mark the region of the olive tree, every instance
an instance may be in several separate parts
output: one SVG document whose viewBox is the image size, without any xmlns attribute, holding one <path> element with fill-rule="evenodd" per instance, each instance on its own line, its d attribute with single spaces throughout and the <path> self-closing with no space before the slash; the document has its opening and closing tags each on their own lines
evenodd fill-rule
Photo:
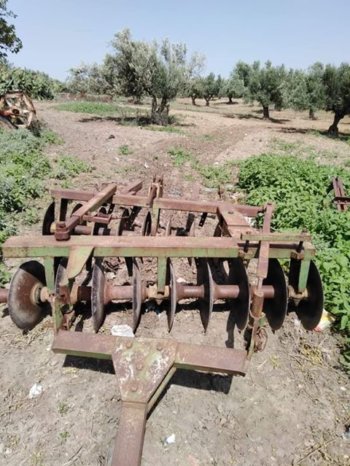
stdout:
<svg viewBox="0 0 350 466">
<path fill-rule="evenodd" d="M 115 77 L 122 94 L 140 99 L 145 95 L 151 97 L 151 119 L 153 123 L 165 125 L 168 121 L 170 103 L 180 92 L 185 90 L 185 86 L 193 73 L 196 65 L 196 58 L 187 59 L 187 50 L 185 44 L 172 44 L 167 40 L 163 40 L 160 44 L 156 42 L 148 43 L 132 39 L 130 31 L 126 29 L 116 34 L 112 44 L 115 53 L 109 56 L 110 64 L 113 64 L 115 71 Z"/>
<path fill-rule="evenodd" d="M 197 105 L 196 103 L 196 99 L 201 98 L 203 98 L 203 80 L 200 78 L 195 77 L 197 78 L 194 78 L 190 79 L 186 87 L 185 95 L 191 98 L 192 104 L 193 105 Z"/>
<path fill-rule="evenodd" d="M 329 134 L 337 136 L 338 134 L 338 124 L 342 118 L 350 114 L 350 64 L 344 63 L 338 67 L 327 65 L 324 72 L 323 81 L 325 87 L 326 105 L 326 110 L 334 112 L 334 119 L 332 124 L 328 130 Z"/>
<path fill-rule="evenodd" d="M 6 61 L 7 53 L 9 52 L 14 53 L 18 53 L 22 46 L 21 40 L 17 37 L 16 33 L 15 26 L 8 23 L 8 18 L 15 18 L 16 16 L 12 11 L 8 10 L 7 5 L 7 0 L 0 0 L 0 61 Z"/>
<path fill-rule="evenodd" d="M 222 84 L 222 79 L 220 75 L 216 78 L 214 73 L 211 73 L 205 77 L 201 79 L 203 91 L 203 98 L 205 99 L 206 105 L 206 106 L 210 106 L 210 102 L 214 97 L 218 97 L 220 93 L 220 89 Z"/>
<path fill-rule="evenodd" d="M 229 78 L 225 80 L 223 84 L 220 92 L 220 96 L 229 98 L 228 104 L 233 104 L 233 98 L 242 98 L 244 95 L 245 89 L 244 85 L 244 81 L 236 73 L 232 72 Z"/>
<path fill-rule="evenodd" d="M 252 102 L 255 101 L 259 102 L 263 109 L 263 118 L 270 119 L 269 109 L 272 104 L 277 108 L 283 108 L 283 81 L 285 77 L 285 66 L 273 67 L 270 61 L 266 62 L 264 66 L 260 66 L 260 62 L 256 61 L 251 67 L 247 87 L 247 100 Z"/>
<path fill-rule="evenodd" d="M 95 64 L 90 65 L 82 64 L 79 66 L 69 70 L 69 76 L 66 83 L 67 88 L 73 93 L 88 94 L 86 93 L 97 94 L 111 94 L 111 86 L 105 75 L 105 67 Z"/>
<path fill-rule="evenodd" d="M 286 106 L 299 110 L 309 110 L 309 119 L 315 119 L 315 111 L 325 108 L 325 89 L 323 81 L 324 66 L 320 63 L 315 63 L 305 72 L 301 70 L 290 70 L 288 73 L 283 85 L 284 99 L 286 103 Z"/>
</svg>

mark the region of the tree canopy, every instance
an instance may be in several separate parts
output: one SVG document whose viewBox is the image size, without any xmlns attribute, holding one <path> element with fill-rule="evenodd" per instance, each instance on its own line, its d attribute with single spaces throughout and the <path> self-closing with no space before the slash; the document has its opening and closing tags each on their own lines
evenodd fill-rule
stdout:
<svg viewBox="0 0 350 466">
<path fill-rule="evenodd" d="M 16 16 L 12 11 L 8 10 L 7 5 L 7 0 L 0 0 L 0 60 L 3 61 L 7 56 L 8 52 L 14 53 L 18 53 L 22 46 L 21 40 L 17 37 L 15 27 L 14 25 L 9 23 L 8 20 L 10 18 L 15 18 Z"/>
</svg>

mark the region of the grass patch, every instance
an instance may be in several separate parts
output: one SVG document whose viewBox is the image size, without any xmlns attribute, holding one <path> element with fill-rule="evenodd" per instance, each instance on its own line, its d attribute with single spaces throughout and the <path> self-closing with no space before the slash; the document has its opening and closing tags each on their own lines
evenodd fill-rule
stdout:
<svg viewBox="0 0 350 466">
<path fill-rule="evenodd" d="M 145 126 L 145 129 L 152 131 L 156 131 L 163 132 L 171 133 L 184 134 L 184 132 L 179 128 L 175 126 L 170 125 L 166 126 L 154 125 L 149 125 Z"/>
<path fill-rule="evenodd" d="M 112 103 L 80 101 L 74 102 L 68 102 L 59 104 L 55 106 L 57 110 L 91 114 L 103 116 L 119 113 L 120 107 Z"/>
<path fill-rule="evenodd" d="M 54 169 L 53 174 L 54 178 L 61 180 L 66 180 L 72 177 L 74 177 L 84 172 L 84 173 L 91 172 L 92 168 L 89 164 L 74 156 L 66 155 L 61 155 L 57 160 L 56 166 Z"/>
<path fill-rule="evenodd" d="M 350 171 L 333 166 L 319 165 L 312 159 L 303 160 L 292 156 L 285 156 L 269 154 L 264 154 L 248 159 L 240 164 L 239 187 L 246 192 L 246 200 L 249 204 L 260 205 L 272 200 L 277 205 L 272 221 L 272 228 L 278 230 L 294 229 L 298 230 L 305 229 L 311 233 L 317 250 L 316 262 L 321 274 L 325 295 L 325 308 L 336 316 L 335 329 L 344 337 L 344 349 L 340 360 L 350 372 L 350 296 L 349 292 L 350 274 L 350 211 L 338 212 L 332 204 L 333 193 L 327 193 L 333 176 L 338 175 L 343 179 L 346 191 L 350 192 Z"/>
<path fill-rule="evenodd" d="M 189 152 L 184 149 L 180 148 L 171 148 L 168 152 L 174 165 L 177 167 L 179 167 L 183 165 L 188 162 L 195 163 L 196 161 L 193 155 Z"/>
</svg>

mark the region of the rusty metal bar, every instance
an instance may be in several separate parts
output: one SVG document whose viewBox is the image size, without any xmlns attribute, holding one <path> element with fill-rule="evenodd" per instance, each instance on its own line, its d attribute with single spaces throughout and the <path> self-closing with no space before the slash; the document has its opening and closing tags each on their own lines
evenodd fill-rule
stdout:
<svg viewBox="0 0 350 466">
<path fill-rule="evenodd" d="M 254 242 L 250 243 L 248 251 L 244 252 L 246 246 L 245 242 L 238 241 L 234 238 L 226 237 L 219 238 L 201 237 L 131 237 L 125 236 L 117 237 L 105 236 L 74 236 L 66 241 L 56 241 L 54 236 L 34 237 L 23 237 L 19 236 L 7 239 L 2 248 L 4 258 L 35 257 L 68 257 L 73 248 L 91 248 L 93 256 L 98 257 L 114 256 L 119 257 L 212 257 L 228 258 L 243 255 L 248 258 L 258 257 L 259 244 Z M 290 258 L 292 253 L 297 251 L 299 243 L 272 243 L 270 249 L 270 258 Z M 314 247 L 309 243 L 304 243 L 304 250 L 308 252 L 308 257 L 312 257 L 316 254 Z"/>
<path fill-rule="evenodd" d="M 146 419 L 148 408 L 147 403 L 141 403 L 122 401 L 118 431 L 115 444 L 112 461 L 112 466 L 136 466 L 140 465 L 144 441 L 146 423 Z"/>
</svg>

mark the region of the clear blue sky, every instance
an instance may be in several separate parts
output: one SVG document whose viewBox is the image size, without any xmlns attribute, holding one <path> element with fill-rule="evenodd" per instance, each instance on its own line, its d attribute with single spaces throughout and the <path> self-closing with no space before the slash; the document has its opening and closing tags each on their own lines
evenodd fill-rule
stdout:
<svg viewBox="0 0 350 466">
<path fill-rule="evenodd" d="M 316 61 L 337 64 L 350 61 L 350 0 L 168 0 L 8 0 L 8 7 L 19 16 L 14 21 L 18 35 L 23 40 L 23 49 L 16 55 L 9 55 L 10 61 L 16 65 L 44 71 L 57 78 L 64 79 L 69 69 L 82 63 L 101 62 L 115 33 L 128 26 L 135 39 L 148 41 L 169 38 L 171 42 L 185 42 L 190 52 L 198 51 L 206 56 L 206 71 L 227 76 L 237 61 L 271 60 L 275 65 L 283 63 L 289 67 L 305 68 Z"/>
</svg>

